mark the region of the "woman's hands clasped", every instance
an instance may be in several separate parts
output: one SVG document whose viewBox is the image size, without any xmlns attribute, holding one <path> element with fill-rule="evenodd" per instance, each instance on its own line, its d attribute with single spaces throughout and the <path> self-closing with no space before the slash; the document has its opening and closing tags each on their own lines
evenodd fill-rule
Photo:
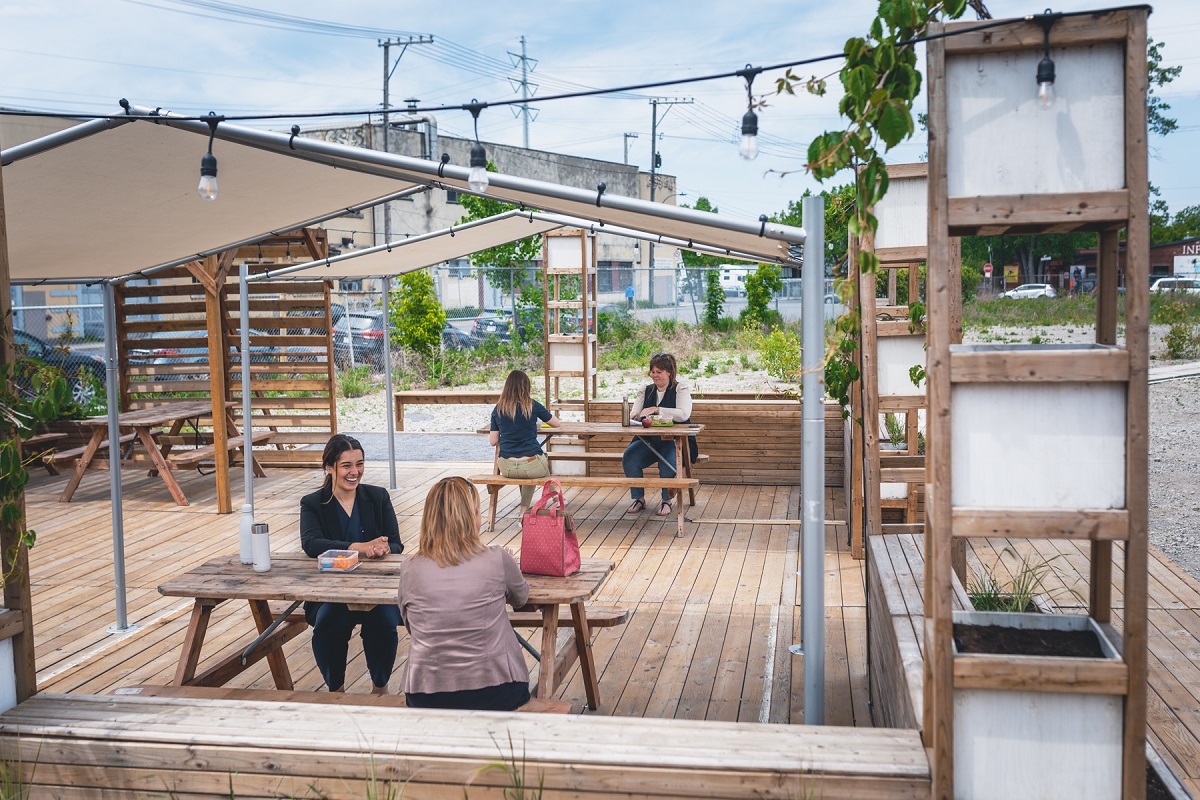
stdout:
<svg viewBox="0 0 1200 800">
<path fill-rule="evenodd" d="M 362 558 L 378 558 L 387 555 L 391 552 L 389 542 L 387 536 L 381 536 L 367 542 L 357 543 L 351 543 L 350 549 L 357 551 Z"/>
</svg>

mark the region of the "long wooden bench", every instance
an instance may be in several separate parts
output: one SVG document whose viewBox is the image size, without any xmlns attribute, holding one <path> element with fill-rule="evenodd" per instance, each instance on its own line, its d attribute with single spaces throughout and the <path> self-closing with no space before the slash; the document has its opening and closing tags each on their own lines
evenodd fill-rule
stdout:
<svg viewBox="0 0 1200 800">
<path fill-rule="evenodd" d="M 52 475 L 58 475 L 59 471 L 53 462 L 44 460 L 44 456 L 49 455 L 53 449 L 53 444 L 69 437 L 67 433 L 53 433 L 43 432 L 21 440 L 22 460 L 35 459 L 41 460 L 48 473 Z"/>
<path fill-rule="evenodd" d="M 84 445 L 78 447 L 46 453 L 42 458 L 43 463 L 55 466 L 76 460 L 82 456 L 88 447 Z M 138 437 L 133 432 L 119 436 L 119 444 L 124 445 L 133 442 Z M 100 443 L 98 450 L 107 450 L 110 443 L 106 438 Z"/>
<path fill-rule="evenodd" d="M 393 392 L 396 431 L 404 431 L 404 404 L 465 404 L 494 405 L 500 400 L 500 391 L 457 391 L 435 390 L 402 390 Z"/>
<path fill-rule="evenodd" d="M 203 446 L 186 450 L 170 452 L 166 459 L 172 467 L 192 468 L 205 461 L 211 461 L 215 456 L 215 442 Z M 259 431 L 252 434 L 252 445 L 269 442 L 276 434 L 271 431 Z M 227 439 L 227 448 L 231 450 L 244 447 L 244 435 L 237 435 Z M 261 476 L 261 469 L 255 464 L 255 472 Z"/>
<path fill-rule="evenodd" d="M 406 699 L 404 693 L 380 695 L 365 693 L 290 691 L 275 689 L 244 689 L 224 687 L 138 685 L 114 689 L 112 695 L 122 696 L 192 698 L 214 700 L 246 700 L 276 702 L 293 702 L 331 705 L 406 708 Z M 526 713 L 547 713 L 568 714 L 576 711 L 569 701 L 533 697 L 515 711 Z"/>
<path fill-rule="evenodd" d="M 553 477 L 565 488 L 589 487 L 594 488 L 620 488 L 667 489 L 676 494 L 675 505 L 677 513 L 677 536 L 683 537 L 684 508 L 683 491 L 699 489 L 699 480 L 694 478 L 667 478 L 648 476 L 640 478 L 601 476 L 558 475 Z M 509 478 L 495 474 L 467 476 L 474 485 L 488 486 L 489 498 L 488 530 L 494 530 L 499 489 L 504 486 L 542 486 L 547 478 Z"/>
<path fill-rule="evenodd" d="M 118 695 L 39 694 L 0 715 L 0 757 L 21 769 L 33 797 L 184 797 L 194 800 L 315 796 L 331 800 L 354 800 L 401 791 L 413 797 L 499 797 L 513 786 L 510 774 L 486 767 L 499 761 L 511 763 L 547 797 L 654 799 L 701 797 L 711 800 L 757 800 L 764 797 L 874 798 L 880 800 L 930 796 L 929 765 L 917 731 L 906 730 L 658 719 L 627 719 L 582 715 L 442 711 L 354 705 Z"/>
</svg>

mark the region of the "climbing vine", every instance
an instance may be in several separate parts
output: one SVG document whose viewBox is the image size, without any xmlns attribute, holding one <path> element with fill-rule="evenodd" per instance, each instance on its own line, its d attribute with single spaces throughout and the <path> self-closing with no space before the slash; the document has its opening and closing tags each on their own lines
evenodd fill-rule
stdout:
<svg viewBox="0 0 1200 800">
<path fill-rule="evenodd" d="M 838 72 L 822 77 L 801 78 L 790 69 L 776 81 L 776 93 L 794 95 L 798 88 L 821 97 L 827 92 L 827 82 L 836 73 L 844 92 L 838 110 L 848 123 L 840 130 L 822 132 L 809 145 L 806 169 L 821 182 L 846 169 L 855 169 L 853 212 L 847 225 L 856 242 L 876 231 L 877 221 L 872 210 L 889 189 L 884 155 L 914 132 L 913 102 L 920 93 L 922 82 L 913 41 L 924 36 L 930 24 L 940 19 L 956 19 L 964 13 L 968 0 L 882 0 L 866 36 L 850 38 L 845 45 L 845 61 Z M 825 359 L 825 383 L 829 394 L 846 407 L 850 384 L 860 376 L 853 360 L 860 320 L 856 304 L 838 320 Z M 854 256 L 862 274 L 874 274 L 880 264 L 875 254 L 854 245 Z M 839 282 L 838 293 L 846 301 L 852 297 L 855 289 L 845 280 Z"/>
</svg>

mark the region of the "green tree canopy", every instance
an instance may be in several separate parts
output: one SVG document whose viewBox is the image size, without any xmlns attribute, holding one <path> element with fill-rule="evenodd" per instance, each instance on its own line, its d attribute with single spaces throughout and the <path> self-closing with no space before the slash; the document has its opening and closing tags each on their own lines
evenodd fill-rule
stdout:
<svg viewBox="0 0 1200 800">
<path fill-rule="evenodd" d="M 430 358 L 440 350 L 442 332 L 446 319 L 445 311 L 436 294 L 432 277 L 427 269 L 401 275 L 399 289 L 392 301 L 389 310 L 389 320 L 400 344 L 426 358 Z"/>
<path fill-rule="evenodd" d="M 542 255 L 542 236 L 536 235 L 477 252 L 469 258 L 472 266 L 483 273 L 489 282 L 503 293 L 511 293 L 524 299 L 535 284 L 527 269 L 528 265 Z M 515 205 L 492 199 L 460 194 L 458 200 L 467 213 L 457 224 L 480 220 L 517 209 Z M 495 164 L 489 160 L 487 167 L 488 172 L 496 172 Z"/>
</svg>

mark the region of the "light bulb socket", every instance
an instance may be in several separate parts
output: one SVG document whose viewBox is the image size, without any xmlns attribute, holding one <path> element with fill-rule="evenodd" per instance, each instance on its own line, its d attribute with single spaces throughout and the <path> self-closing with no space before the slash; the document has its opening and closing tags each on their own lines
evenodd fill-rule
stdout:
<svg viewBox="0 0 1200 800">
<path fill-rule="evenodd" d="M 1046 54 L 1038 64 L 1037 71 L 1037 82 L 1039 85 L 1044 84 L 1054 84 L 1056 76 L 1055 65 L 1053 60 Z"/>
<path fill-rule="evenodd" d="M 469 165 L 472 168 L 481 168 L 486 169 L 487 165 L 487 158 L 485 148 L 480 142 L 476 141 L 471 147 Z"/>
<path fill-rule="evenodd" d="M 758 131 L 757 114 L 752 110 L 748 110 L 743 116 L 741 124 L 741 134 L 744 136 L 756 136 Z"/>
<path fill-rule="evenodd" d="M 202 156 L 200 171 L 201 177 L 217 177 L 217 159 L 210 151 Z"/>
</svg>

